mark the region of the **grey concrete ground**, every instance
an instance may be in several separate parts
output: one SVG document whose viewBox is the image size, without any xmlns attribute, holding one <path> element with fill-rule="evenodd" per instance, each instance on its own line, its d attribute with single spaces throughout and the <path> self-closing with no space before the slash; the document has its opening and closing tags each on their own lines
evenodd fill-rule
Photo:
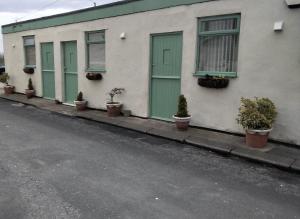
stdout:
<svg viewBox="0 0 300 219">
<path fill-rule="evenodd" d="M 173 142 L 124 129 L 59 115 L 0 99 L 0 219 L 37 218 L 81 218 L 85 219 L 112 218 L 136 218 L 140 219 L 155 218 L 213 218 L 278 218 L 283 219 L 300 218 L 300 175 L 290 173 L 237 159 L 224 157 L 187 145 Z"/>
</svg>

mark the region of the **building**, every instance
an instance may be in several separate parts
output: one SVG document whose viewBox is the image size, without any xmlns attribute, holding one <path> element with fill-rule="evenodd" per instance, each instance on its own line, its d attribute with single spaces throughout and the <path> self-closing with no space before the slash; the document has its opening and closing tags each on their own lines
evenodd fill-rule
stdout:
<svg viewBox="0 0 300 219">
<path fill-rule="evenodd" d="M 53 16 L 5 25 L 3 27 L 6 68 L 11 77 L 11 84 L 16 85 L 16 91 L 23 93 L 27 85 L 28 77 L 32 78 L 38 96 L 60 100 L 66 103 L 72 103 L 78 91 L 82 91 L 91 108 L 104 109 L 108 92 L 115 87 L 122 87 L 127 90 L 119 99 L 126 109 L 130 109 L 135 116 L 169 120 L 176 110 L 177 97 L 181 93 L 187 97 L 193 125 L 237 133 L 243 132 L 236 122 L 237 115 L 241 97 L 267 97 L 276 103 L 279 113 L 271 138 L 300 146 L 300 0 L 128 0 L 110 4 Z M 222 89 L 208 89 L 198 85 L 198 78 L 207 75 L 223 76 L 230 79 L 229 87 Z M 86 80 L 86 72 L 97 72 L 103 74 L 103 80 L 99 81 Z M 32 76 L 23 73 L 24 66 L 34 67 L 35 72 Z"/>
</svg>

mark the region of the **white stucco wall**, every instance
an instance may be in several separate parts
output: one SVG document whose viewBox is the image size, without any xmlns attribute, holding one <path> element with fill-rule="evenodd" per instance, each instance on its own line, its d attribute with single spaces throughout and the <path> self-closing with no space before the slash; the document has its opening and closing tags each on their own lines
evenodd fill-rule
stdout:
<svg viewBox="0 0 300 219">
<path fill-rule="evenodd" d="M 45 42 L 54 42 L 55 57 L 56 91 L 56 98 L 63 100 L 63 81 L 61 47 L 61 41 L 77 40 L 78 62 L 79 90 L 83 91 L 85 99 L 89 100 L 89 106 L 96 108 L 105 108 L 107 93 L 111 88 L 123 86 L 127 92 L 118 99 L 137 116 L 148 117 L 150 34 L 177 31 L 183 31 L 182 93 L 187 97 L 193 125 L 205 127 L 232 132 L 244 132 L 236 123 L 236 117 L 241 97 L 268 97 L 274 101 L 278 109 L 279 113 L 271 138 L 300 145 L 300 23 L 300 9 L 288 9 L 284 0 L 219 0 L 205 3 L 166 9 L 99 20 L 88 22 L 9 34 L 4 34 L 4 47 L 7 71 L 11 76 L 11 84 L 16 85 L 16 92 L 24 92 L 29 76 L 23 73 L 24 57 L 22 36 L 35 35 L 37 60 L 36 71 L 32 77 L 38 96 L 42 96 L 41 76 L 40 43 Z M 221 90 L 207 89 L 197 86 L 197 78 L 193 76 L 195 69 L 196 53 L 197 17 L 230 14 L 232 13 L 241 13 L 241 26 L 238 63 L 238 78 L 231 80 L 228 88 Z M 102 81 L 98 82 L 88 81 L 85 77 L 85 48 L 84 31 L 106 29 L 106 72 Z M 273 31 L 274 22 L 284 20 L 284 31 L 279 33 Z M 128 35 L 126 41 L 118 38 L 123 31 Z"/>
</svg>

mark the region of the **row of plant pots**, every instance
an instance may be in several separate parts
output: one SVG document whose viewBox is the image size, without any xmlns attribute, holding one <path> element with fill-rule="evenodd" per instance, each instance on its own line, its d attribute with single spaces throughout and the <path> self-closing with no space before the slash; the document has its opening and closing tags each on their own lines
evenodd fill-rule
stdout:
<svg viewBox="0 0 300 219">
<path fill-rule="evenodd" d="M 258 148 L 266 146 L 268 139 L 269 134 L 272 130 L 273 124 L 277 115 L 276 108 L 274 104 L 270 99 L 266 98 L 259 98 L 255 97 L 257 98 L 251 99 L 242 98 L 238 116 L 237 121 L 244 129 L 246 134 L 246 144 L 251 147 Z M 188 129 L 191 118 L 191 114 L 190 116 L 187 109 L 187 101 L 184 95 L 180 95 L 178 101 L 178 108 L 177 113 L 173 116 L 177 129 L 181 131 L 185 131 Z M 113 117 L 121 115 L 122 104 L 113 100 L 116 95 L 120 95 L 126 90 L 123 88 L 113 88 L 108 94 L 110 98 L 106 105 L 107 109 L 108 116 Z M 8 84 L 9 76 L 6 72 L 0 76 L 0 82 L 5 83 L 4 90 L 6 95 L 14 93 L 14 86 Z M 80 91 L 74 103 L 78 111 L 86 110 L 87 105 L 87 101 L 83 99 L 83 93 Z M 28 86 L 25 92 L 27 98 L 31 98 L 35 95 L 35 91 L 32 82 L 31 77 L 28 81 Z"/>
</svg>

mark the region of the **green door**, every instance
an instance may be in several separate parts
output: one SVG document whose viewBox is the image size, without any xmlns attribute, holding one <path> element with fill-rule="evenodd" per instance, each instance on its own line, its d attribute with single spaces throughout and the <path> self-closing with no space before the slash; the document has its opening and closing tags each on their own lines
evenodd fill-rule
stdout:
<svg viewBox="0 0 300 219">
<path fill-rule="evenodd" d="M 55 97 L 55 77 L 54 64 L 54 60 L 53 43 L 42 43 L 41 46 L 41 52 L 42 72 L 42 77 L 43 93 L 43 97 L 45 98 L 54 99 Z"/>
<path fill-rule="evenodd" d="M 151 51 L 151 92 L 150 105 L 151 117 L 154 118 L 166 120 L 170 120 L 175 113 L 176 113 L 177 107 L 178 96 L 180 95 L 181 79 L 182 51 L 182 33 L 171 33 L 169 34 L 157 35 L 153 35 L 151 39 Z"/>
<path fill-rule="evenodd" d="M 65 87 L 64 92 L 65 102 L 73 104 L 73 103 L 76 98 L 78 91 L 78 85 L 77 64 L 77 44 L 74 40 L 69 42 L 64 42 L 63 45 L 63 55 L 64 75 L 64 85 Z"/>
</svg>

